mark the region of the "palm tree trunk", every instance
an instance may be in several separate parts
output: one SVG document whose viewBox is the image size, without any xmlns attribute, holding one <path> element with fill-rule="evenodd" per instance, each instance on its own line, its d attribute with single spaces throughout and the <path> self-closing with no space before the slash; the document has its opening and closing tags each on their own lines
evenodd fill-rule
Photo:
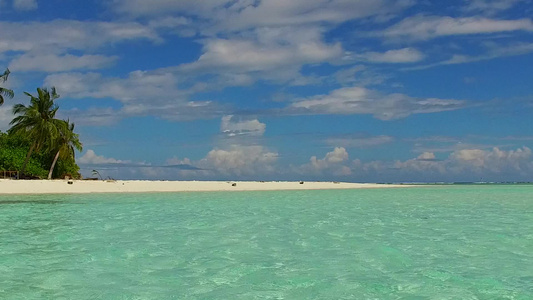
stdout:
<svg viewBox="0 0 533 300">
<path fill-rule="evenodd" d="M 28 162 L 35 147 L 35 142 L 33 142 L 27 155 L 22 167 L 21 172 L 21 176 L 23 176 Z"/>
<path fill-rule="evenodd" d="M 52 179 L 52 174 L 55 167 L 55 165 L 58 159 L 60 154 L 60 150 L 58 150 L 57 154 L 56 154 L 50 169 L 48 176 L 48 180 Z"/>
</svg>

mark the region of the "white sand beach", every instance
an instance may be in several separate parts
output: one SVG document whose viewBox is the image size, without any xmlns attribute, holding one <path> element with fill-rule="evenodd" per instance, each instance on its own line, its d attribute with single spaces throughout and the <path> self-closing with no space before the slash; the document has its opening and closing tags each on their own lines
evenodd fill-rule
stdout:
<svg viewBox="0 0 533 300">
<path fill-rule="evenodd" d="M 351 189 L 374 188 L 390 188 L 409 187 L 414 185 L 371 184 L 332 182 L 270 182 L 248 181 L 120 181 L 122 180 L 112 181 L 58 180 L 16 180 L 0 179 L 0 194 L 44 194 L 117 193 L 160 192 L 183 192 L 206 191 L 262 191 L 285 190 L 309 190 L 332 189 Z"/>
</svg>

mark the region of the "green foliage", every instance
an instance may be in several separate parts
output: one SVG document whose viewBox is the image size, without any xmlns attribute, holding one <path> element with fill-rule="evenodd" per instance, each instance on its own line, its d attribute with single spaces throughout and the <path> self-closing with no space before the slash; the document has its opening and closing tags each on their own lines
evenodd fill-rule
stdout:
<svg viewBox="0 0 533 300">
<path fill-rule="evenodd" d="M 66 175 L 72 178 L 80 178 L 79 169 L 75 161 L 75 150 L 82 151 L 82 146 L 79 137 L 74 131 L 74 124 L 67 121 L 56 119 L 55 115 L 59 108 L 54 101 L 59 97 L 55 89 L 37 88 L 37 96 L 24 92 L 30 99 L 30 105 L 15 104 L 12 111 L 15 116 L 10 123 L 11 127 L 7 133 L 0 132 L 0 171 L 20 171 L 21 177 L 62 178 Z M 12 97 L 13 91 L 0 88 L 0 106 L 3 101 L 2 95 Z M 9 74 L 7 69 L 0 77 L 0 83 L 5 82 Z"/>
<path fill-rule="evenodd" d="M 9 134 L 0 132 L 0 171 L 16 171 L 21 169 L 31 144 L 31 139 L 22 133 L 18 134 Z M 41 178 L 46 178 L 51 164 L 56 153 L 55 151 L 48 151 L 42 150 L 32 154 L 26 168 L 25 174 Z M 67 175 L 73 178 L 80 178 L 79 167 L 72 156 L 65 156 L 59 158 L 53 173 L 53 178 L 63 178 Z"/>
<path fill-rule="evenodd" d="M 51 179 L 57 163 L 56 159 L 62 158 L 66 161 L 70 160 L 74 161 L 75 154 L 75 150 L 82 151 L 82 144 L 79 140 L 79 135 L 74 132 L 75 124 L 68 121 L 62 121 L 58 126 L 60 134 L 56 140 L 51 141 L 53 146 L 49 149 L 55 149 L 56 153 L 54 160 L 51 165 L 50 171 L 47 179 Z"/>
<path fill-rule="evenodd" d="M 63 158 L 60 157 L 57 162 L 56 166 L 53 173 L 53 178 L 63 178 L 66 176 L 68 176 L 72 178 L 80 178 L 81 176 L 79 172 L 80 168 L 79 167 L 76 163 L 74 158 L 73 157 Z"/>
<path fill-rule="evenodd" d="M 0 132 L 0 170 L 4 171 L 15 171 L 21 169 L 31 143 L 29 137 L 19 134 L 8 134 Z M 26 174 L 43 178 L 46 177 L 46 156 L 41 153 L 37 153 L 31 156 L 26 168 L 27 169 Z"/>
<path fill-rule="evenodd" d="M 13 108 L 13 114 L 17 116 L 10 122 L 11 128 L 7 131 L 10 133 L 20 133 L 22 132 L 31 137 L 35 144 L 36 150 L 38 150 L 48 142 L 48 146 L 52 146 L 52 144 L 60 135 L 60 127 L 64 121 L 56 119 L 55 115 L 59 107 L 53 101 L 59 97 L 54 87 L 49 92 L 47 89 L 37 88 L 38 95 L 34 96 L 26 92 L 24 93 L 31 98 L 30 105 L 16 104 Z"/>
</svg>

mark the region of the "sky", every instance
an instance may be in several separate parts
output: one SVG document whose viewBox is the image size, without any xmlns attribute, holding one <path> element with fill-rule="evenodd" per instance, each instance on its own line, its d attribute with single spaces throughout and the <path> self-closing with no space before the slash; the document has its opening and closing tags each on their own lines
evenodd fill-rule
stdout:
<svg viewBox="0 0 533 300">
<path fill-rule="evenodd" d="M 0 131 L 8 130 L 13 104 L 30 102 L 24 92 L 35 94 L 38 87 L 56 87 L 58 93 L 59 117 L 74 122 L 85 149 L 76 158 L 83 176 L 90 177 L 95 169 L 104 177 L 119 179 L 194 180 L 302 180 L 376 182 L 533 181 L 533 0 L 202 0 L 85 0 L 0 0 L 0 70 L 10 68 L 11 76 L 2 86 L 14 89 L 16 96 L 0 107 Z"/>
</svg>

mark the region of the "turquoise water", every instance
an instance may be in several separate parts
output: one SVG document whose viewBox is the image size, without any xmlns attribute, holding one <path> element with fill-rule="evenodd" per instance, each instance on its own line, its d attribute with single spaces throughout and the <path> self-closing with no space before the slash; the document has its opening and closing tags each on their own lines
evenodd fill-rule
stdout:
<svg viewBox="0 0 533 300">
<path fill-rule="evenodd" d="M 451 186 L 406 189 L 360 190 L 199 193 L 15 196 L 0 196 L 0 299 L 533 299 L 533 186 Z"/>
</svg>

